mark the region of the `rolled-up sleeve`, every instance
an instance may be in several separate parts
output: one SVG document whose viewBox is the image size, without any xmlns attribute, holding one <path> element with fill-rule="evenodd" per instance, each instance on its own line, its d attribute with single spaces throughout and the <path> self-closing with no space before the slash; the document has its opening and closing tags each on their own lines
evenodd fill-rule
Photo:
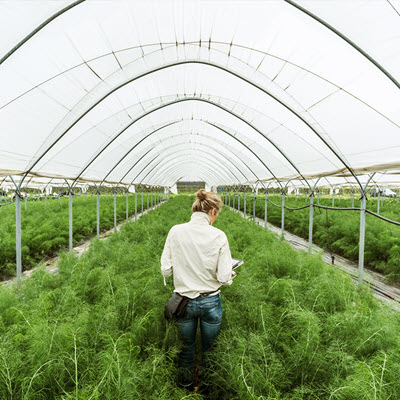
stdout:
<svg viewBox="0 0 400 400">
<path fill-rule="evenodd" d="M 219 252 L 218 262 L 216 271 L 217 279 L 222 285 L 232 285 L 232 261 L 231 254 L 228 241 L 226 236 L 224 233 L 221 246 Z"/>
<path fill-rule="evenodd" d="M 171 244 L 172 238 L 172 229 L 171 229 L 168 234 L 164 248 L 161 258 L 161 272 L 164 277 L 167 277 L 173 275 L 172 254 Z"/>
</svg>

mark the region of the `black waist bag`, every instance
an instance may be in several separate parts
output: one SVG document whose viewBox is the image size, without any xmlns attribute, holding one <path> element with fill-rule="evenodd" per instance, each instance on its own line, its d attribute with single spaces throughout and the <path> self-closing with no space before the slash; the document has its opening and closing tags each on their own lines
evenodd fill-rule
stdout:
<svg viewBox="0 0 400 400">
<path fill-rule="evenodd" d="M 164 314 L 165 318 L 169 321 L 173 319 L 174 317 L 179 318 L 183 316 L 186 310 L 187 305 L 190 299 L 188 297 L 182 296 L 179 294 L 174 292 L 172 296 L 170 298 L 165 307 Z"/>
</svg>

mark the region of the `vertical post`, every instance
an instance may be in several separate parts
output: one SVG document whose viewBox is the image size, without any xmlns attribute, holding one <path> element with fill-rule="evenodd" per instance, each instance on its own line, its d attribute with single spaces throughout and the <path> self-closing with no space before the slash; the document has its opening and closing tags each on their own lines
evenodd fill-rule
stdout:
<svg viewBox="0 0 400 400">
<path fill-rule="evenodd" d="M 238 195 L 238 212 L 240 212 L 240 190 L 239 188 Z"/>
<path fill-rule="evenodd" d="M 354 209 L 354 189 L 352 189 L 351 196 L 352 209 L 353 207 Z"/>
<path fill-rule="evenodd" d="M 100 191 L 98 187 L 97 188 L 97 236 L 99 239 L 100 227 Z"/>
<path fill-rule="evenodd" d="M 332 207 L 334 207 L 335 195 L 335 190 L 333 187 L 332 198 Z"/>
<path fill-rule="evenodd" d="M 267 216 L 268 206 L 267 208 L 268 200 L 268 196 L 267 189 L 265 189 L 265 202 L 264 219 L 265 227 L 267 227 Z"/>
<path fill-rule="evenodd" d="M 59 189 L 59 195 L 60 205 L 62 205 L 62 198 L 61 193 L 61 189 Z"/>
<path fill-rule="evenodd" d="M 143 188 L 142 186 L 141 201 L 141 212 L 143 215 L 143 209 L 144 195 Z"/>
<path fill-rule="evenodd" d="M 72 187 L 70 187 L 69 190 L 69 250 L 71 251 L 73 248 L 73 216 L 72 211 L 73 213 L 72 206 Z"/>
<path fill-rule="evenodd" d="M 137 219 L 137 189 L 135 186 L 135 222 Z"/>
<path fill-rule="evenodd" d="M 307 189 L 306 188 L 304 189 L 305 193 L 305 202 L 307 202 Z"/>
<path fill-rule="evenodd" d="M 310 201 L 309 220 L 309 238 L 308 253 L 311 254 L 312 246 L 313 228 L 313 214 L 314 196 L 314 191 L 311 191 L 310 194 Z"/>
<path fill-rule="evenodd" d="M 366 197 L 365 193 L 366 192 L 362 193 L 361 201 L 360 222 L 360 229 L 359 250 L 359 266 L 358 264 L 359 274 L 358 279 L 360 284 L 363 280 L 364 258 L 365 235 L 365 217 L 366 201 Z"/>
<path fill-rule="evenodd" d="M 151 208 L 153 208 L 153 187 L 151 187 Z"/>
<path fill-rule="evenodd" d="M 116 230 L 117 222 L 117 201 L 116 192 L 116 188 L 114 188 L 114 230 Z"/>
<path fill-rule="evenodd" d="M 229 202 L 229 209 L 231 206 L 231 190 L 229 187 L 229 193 L 228 191 L 229 195 L 229 199 L 228 204 Z"/>
<path fill-rule="evenodd" d="M 380 200 L 381 192 L 382 191 L 378 190 L 378 196 L 377 209 L 377 213 L 379 216 L 380 210 Z"/>
<path fill-rule="evenodd" d="M 281 234 L 283 238 L 284 236 L 284 226 L 285 208 L 285 190 L 282 190 L 282 204 L 281 221 Z"/>
<path fill-rule="evenodd" d="M 149 210 L 149 191 L 147 187 L 146 191 L 147 203 L 147 210 Z"/>
<path fill-rule="evenodd" d="M 254 188 L 253 203 L 253 221 L 255 224 L 255 219 L 256 203 L 256 191 Z"/>
<path fill-rule="evenodd" d="M 295 199 L 297 202 L 298 189 L 297 187 L 295 190 Z"/>
<path fill-rule="evenodd" d="M 247 195 L 247 188 L 244 192 L 244 217 L 246 220 L 246 211 Z"/>
<path fill-rule="evenodd" d="M 235 188 L 233 191 L 233 209 L 235 212 Z"/>
<path fill-rule="evenodd" d="M 21 214 L 20 193 L 18 189 L 16 192 L 15 202 L 16 222 L 16 250 L 17 278 L 20 278 L 22 274 L 22 266 L 21 247 L 22 249 L 21 242 Z"/>
<path fill-rule="evenodd" d="M 126 193 L 126 220 L 130 219 L 129 218 L 129 188 L 127 188 Z"/>
<path fill-rule="evenodd" d="M 27 211 L 27 197 L 28 195 L 27 190 L 27 186 L 25 186 L 25 200 L 24 198 L 25 204 L 25 211 Z"/>
<path fill-rule="evenodd" d="M 318 206 L 320 203 L 320 189 L 318 189 Z"/>
<path fill-rule="evenodd" d="M 46 189 L 45 187 L 44 196 L 44 202 L 46 208 L 47 206 L 47 198 L 46 193 Z"/>
</svg>

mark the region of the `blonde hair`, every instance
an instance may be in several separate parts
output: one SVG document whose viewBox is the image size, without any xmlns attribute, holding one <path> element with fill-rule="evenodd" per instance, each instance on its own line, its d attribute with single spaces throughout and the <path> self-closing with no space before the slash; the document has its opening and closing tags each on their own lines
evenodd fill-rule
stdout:
<svg viewBox="0 0 400 400">
<path fill-rule="evenodd" d="M 206 192 L 203 188 L 196 192 L 196 199 L 192 206 L 192 212 L 203 212 L 208 214 L 211 209 L 216 209 L 217 213 L 219 213 L 221 208 L 223 204 L 222 200 L 213 192 Z"/>
</svg>

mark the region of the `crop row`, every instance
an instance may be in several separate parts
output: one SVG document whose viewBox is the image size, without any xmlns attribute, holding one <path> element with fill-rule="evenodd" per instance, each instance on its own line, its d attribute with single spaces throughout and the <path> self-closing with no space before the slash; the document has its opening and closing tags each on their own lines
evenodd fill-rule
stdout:
<svg viewBox="0 0 400 400">
<path fill-rule="evenodd" d="M 190 220 L 191 197 L 178 196 L 136 222 L 127 223 L 106 241 L 94 240 L 88 252 L 78 259 L 71 254 L 62 256 L 58 275 L 51 275 L 41 268 L 19 287 L 0 289 L 0 398 L 43 399 L 202 399 L 200 395 L 187 393 L 176 386 L 176 359 L 180 347 L 176 327 L 163 319 L 163 307 L 173 289 L 171 279 L 163 287 L 159 260 L 168 231 L 172 225 Z M 398 374 L 400 367 L 400 317 L 384 306 L 380 306 L 365 286 L 356 287 L 344 274 L 323 263 L 318 255 L 310 257 L 303 252 L 297 252 L 273 234 L 225 209 L 216 221 L 217 226 L 227 233 L 233 256 L 243 258 L 245 262 L 231 286 L 222 288 L 223 323 L 216 347 L 212 353 L 210 399 L 331 400 L 400 398 Z"/>
<path fill-rule="evenodd" d="M 356 211 L 325 210 L 314 208 L 313 229 L 313 242 L 319 245 L 328 251 L 358 261 L 359 243 L 360 213 Z M 389 279 L 400 282 L 400 227 L 381 220 L 367 213 L 366 218 L 365 253 L 365 262 L 374 269 L 386 275 Z M 309 232 L 309 208 L 293 211 L 285 210 L 285 229 L 303 238 L 308 238 Z M 400 208 L 396 199 L 387 199 L 380 207 L 380 214 L 392 220 L 400 221 Z M 276 226 L 281 226 L 281 209 L 268 202 L 267 209 L 267 221 Z M 292 208 L 301 207 L 308 204 L 301 198 L 295 199 L 291 197 L 285 200 L 285 206 Z M 264 198 L 258 197 L 256 201 L 256 216 L 264 219 L 265 202 Z M 351 199 L 335 199 L 335 207 L 346 208 L 352 208 Z M 246 215 L 253 216 L 253 196 L 247 196 L 246 207 Z M 377 200 L 369 200 L 366 208 L 376 213 L 377 209 Z M 267 198 L 277 205 L 281 205 L 281 196 L 270 196 Z M 332 206 L 332 200 L 325 198 L 320 198 L 320 205 Z M 243 195 L 240 200 L 240 210 L 244 210 Z M 360 202 L 356 199 L 354 207 L 360 207 Z M 238 208 L 237 195 L 235 201 L 235 208 Z M 233 205 L 233 197 L 230 204 Z"/>
<path fill-rule="evenodd" d="M 69 228 L 68 197 L 60 200 L 47 200 L 46 207 L 44 201 L 29 201 L 25 211 L 25 204 L 21 204 L 22 257 L 22 264 L 24 269 L 28 269 L 40 260 L 53 256 L 59 251 L 67 248 L 69 241 Z M 11 204 L 1 208 L 0 219 L 0 278 L 14 275 L 16 270 L 15 262 L 16 258 L 15 206 L 15 204 Z M 93 235 L 97 229 L 97 218 L 96 197 L 75 197 L 73 201 L 73 245 L 77 244 Z M 100 226 L 101 230 L 111 229 L 114 224 L 114 197 L 100 196 Z M 117 222 L 123 221 L 126 217 L 126 196 L 117 196 Z M 129 216 L 135 215 L 135 194 L 130 194 L 129 199 Z M 142 206 L 141 193 L 137 195 L 137 211 L 140 212 Z M 144 194 L 143 207 L 147 209 L 147 198 Z M 151 195 L 149 199 L 151 205 Z"/>
</svg>

